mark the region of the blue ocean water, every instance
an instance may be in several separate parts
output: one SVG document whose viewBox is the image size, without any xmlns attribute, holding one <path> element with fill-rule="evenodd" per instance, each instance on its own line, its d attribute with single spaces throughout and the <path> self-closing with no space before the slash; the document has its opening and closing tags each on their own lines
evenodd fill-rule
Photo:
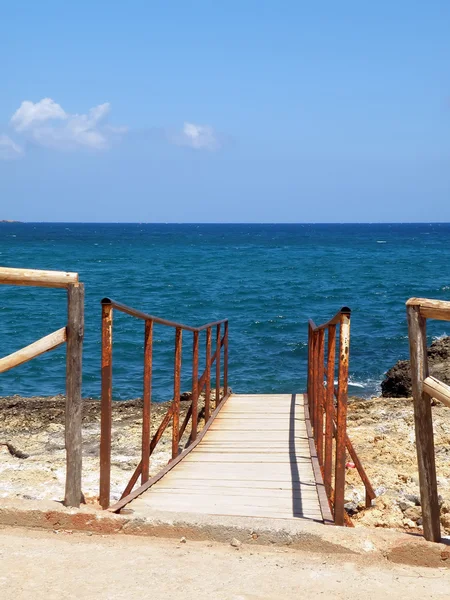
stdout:
<svg viewBox="0 0 450 600">
<path fill-rule="evenodd" d="M 367 397 L 377 393 L 385 371 L 397 360 L 408 356 L 405 302 L 411 296 L 450 299 L 450 224 L 110 224 L 0 223 L 0 265 L 7 266 L 77 271 L 86 287 L 86 323 L 83 389 L 84 396 L 100 397 L 100 299 L 106 296 L 167 319 L 198 325 L 221 318 L 229 318 L 230 352 L 229 383 L 236 392 L 291 392 L 306 389 L 307 321 L 311 316 L 318 324 L 329 319 L 343 304 L 352 307 L 350 369 L 353 394 Z M 1 355 L 5 355 L 66 324 L 65 291 L 36 288 L 0 286 L 0 325 Z M 142 396 L 143 322 L 116 312 L 114 327 L 113 393 L 117 400 Z M 0 395 L 51 395 L 65 391 L 65 351 L 61 348 L 0 376 Z M 173 368 L 173 331 L 160 327 L 155 330 L 154 396 L 157 401 L 170 399 Z M 184 349 L 182 389 L 189 389 L 190 347 Z M 450 333 L 449 324 L 430 322 L 429 337 Z"/>
</svg>

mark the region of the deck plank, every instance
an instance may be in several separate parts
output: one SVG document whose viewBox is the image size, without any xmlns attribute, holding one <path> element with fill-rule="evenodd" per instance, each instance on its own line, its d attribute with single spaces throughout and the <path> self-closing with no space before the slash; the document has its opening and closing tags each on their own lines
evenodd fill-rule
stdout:
<svg viewBox="0 0 450 600">
<path fill-rule="evenodd" d="M 231 395 L 223 407 L 203 439 L 184 459 L 141 496 L 131 503 L 142 512 L 163 511 L 189 512 L 216 515 L 294 519 L 323 520 L 312 466 L 307 432 L 304 417 L 303 395 L 275 394 Z"/>
</svg>

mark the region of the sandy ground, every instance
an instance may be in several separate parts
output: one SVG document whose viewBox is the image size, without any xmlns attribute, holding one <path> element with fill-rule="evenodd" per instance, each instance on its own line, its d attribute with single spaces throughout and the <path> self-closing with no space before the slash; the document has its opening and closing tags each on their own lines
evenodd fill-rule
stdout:
<svg viewBox="0 0 450 600">
<path fill-rule="evenodd" d="M 385 562 L 369 563 L 365 557 L 352 562 L 334 555 L 305 553 L 285 548 L 241 547 L 237 549 L 229 545 L 203 542 L 179 541 L 129 536 L 89 536 L 85 534 L 44 532 L 15 529 L 0 530 L 0 597 L 4 600 L 62 600 L 67 599 L 130 600 L 150 597 L 154 600 L 180 599 L 189 600 L 263 600 L 333 598 L 339 600 L 361 598 L 365 600 L 385 599 L 386 594 L 397 600 L 449 598 L 450 574 L 449 570 L 401 566 Z"/>
</svg>

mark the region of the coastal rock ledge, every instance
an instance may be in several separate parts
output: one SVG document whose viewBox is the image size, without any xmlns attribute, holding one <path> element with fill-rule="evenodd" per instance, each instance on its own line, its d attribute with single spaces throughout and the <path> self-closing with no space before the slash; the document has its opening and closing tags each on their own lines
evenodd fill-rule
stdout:
<svg viewBox="0 0 450 600">
<path fill-rule="evenodd" d="M 387 371 L 385 378 L 381 384 L 382 396 L 388 398 L 400 398 L 411 397 L 412 392 L 409 360 L 399 360 L 392 368 Z M 435 377 L 450 386 L 450 336 L 435 339 L 427 349 L 430 375 Z"/>
</svg>

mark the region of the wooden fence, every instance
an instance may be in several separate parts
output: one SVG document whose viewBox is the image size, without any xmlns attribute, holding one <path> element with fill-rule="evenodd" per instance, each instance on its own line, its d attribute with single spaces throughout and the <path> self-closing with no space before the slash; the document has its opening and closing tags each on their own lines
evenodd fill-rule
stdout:
<svg viewBox="0 0 450 600">
<path fill-rule="evenodd" d="M 168 470 L 167 466 L 155 477 L 149 478 L 150 457 L 167 427 L 172 424 L 172 460 L 168 468 L 175 466 L 194 445 L 198 443 L 212 421 L 222 402 L 228 393 L 228 320 L 222 320 L 197 327 L 192 327 L 150 315 L 105 297 L 102 302 L 102 385 L 100 464 L 100 504 L 106 510 L 110 505 L 111 438 L 112 422 L 112 353 L 113 331 L 113 310 L 115 309 L 144 321 L 143 415 L 142 433 L 141 459 L 123 493 L 119 502 L 110 508 L 111 511 L 117 511 L 148 488 Z M 150 434 L 151 430 L 152 381 L 153 367 L 153 334 L 154 324 L 165 326 L 174 329 L 175 335 L 173 398 L 171 405 L 152 438 Z M 192 386 L 190 407 L 180 427 L 180 420 L 181 367 L 183 336 L 184 331 L 192 334 Z M 205 333 L 205 369 L 199 378 L 199 337 Z M 213 413 L 211 403 L 211 372 L 215 362 L 215 400 Z M 190 422 L 191 427 L 188 445 L 181 452 L 180 441 Z M 199 396 L 205 390 L 204 407 L 199 411 Z M 198 432 L 198 422 L 203 416 L 205 424 L 202 431 Z M 213 332 L 215 332 L 215 350 L 212 354 Z M 141 486 L 132 492 L 140 476 Z M 222 348 L 223 350 L 223 376 L 221 372 Z"/>
<path fill-rule="evenodd" d="M 440 510 L 438 497 L 435 458 L 434 441 L 431 405 L 431 399 L 435 398 L 450 407 L 450 387 L 433 377 L 429 376 L 427 353 L 426 322 L 427 318 L 450 321 L 450 302 L 418 298 L 411 298 L 406 302 L 410 353 L 410 361 L 414 412 L 416 447 L 418 463 L 424 537 L 428 540 L 437 542 L 441 540 L 440 519 Z"/>
<path fill-rule="evenodd" d="M 81 481 L 82 467 L 82 405 L 81 394 L 82 372 L 82 347 L 84 332 L 84 285 L 78 281 L 78 274 L 65 272 L 21 269 L 0 267 L 0 284 L 20 286 L 30 286 L 67 289 L 68 307 L 68 314 L 67 325 L 31 344 L 5 357 L 0 360 L 0 373 L 5 372 L 61 345 L 67 342 L 66 357 L 66 403 L 65 426 L 66 460 L 65 506 L 79 507 L 82 499 Z"/>
<path fill-rule="evenodd" d="M 364 484 L 366 493 L 366 506 L 370 506 L 375 493 L 346 431 L 347 425 L 348 378 L 350 341 L 350 320 L 351 310 L 344 306 L 330 321 L 318 326 L 310 319 L 308 329 L 308 376 L 306 418 L 310 420 L 319 464 L 321 469 L 325 489 L 336 526 L 345 524 L 345 511 L 344 507 L 346 463 L 347 451 L 353 461 Z M 336 367 L 337 328 L 339 328 L 338 355 L 338 384 L 336 389 L 334 384 Z"/>
</svg>

